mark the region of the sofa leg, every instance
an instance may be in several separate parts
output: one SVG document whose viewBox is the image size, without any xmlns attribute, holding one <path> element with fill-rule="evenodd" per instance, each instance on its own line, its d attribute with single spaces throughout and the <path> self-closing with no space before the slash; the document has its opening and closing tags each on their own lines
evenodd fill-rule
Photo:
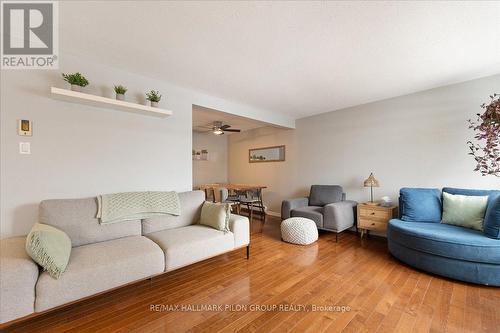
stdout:
<svg viewBox="0 0 500 333">
<path fill-rule="evenodd" d="M 338 233 L 336 233 L 336 243 L 338 243 Z"/>
<path fill-rule="evenodd" d="M 247 245 L 246 250 L 246 258 L 249 259 L 250 254 L 250 250 L 249 245 Z"/>
</svg>

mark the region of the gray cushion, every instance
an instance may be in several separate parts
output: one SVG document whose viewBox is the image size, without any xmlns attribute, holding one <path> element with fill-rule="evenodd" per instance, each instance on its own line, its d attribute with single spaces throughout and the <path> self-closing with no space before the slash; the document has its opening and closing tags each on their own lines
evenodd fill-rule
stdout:
<svg viewBox="0 0 500 333">
<path fill-rule="evenodd" d="M 97 211 L 97 200 L 94 196 L 94 198 L 45 200 L 40 203 L 39 212 L 39 222 L 45 224 L 50 225 L 59 229 L 66 233 L 70 238 L 73 247 L 99 242 L 125 237 L 141 235 L 141 220 L 126 221 L 118 223 L 106 225 L 101 225 L 96 217 Z"/>
<path fill-rule="evenodd" d="M 327 204 L 342 201 L 342 196 L 343 190 L 341 186 L 337 185 L 312 185 L 310 190 L 309 205 L 312 206 L 323 206 Z"/>
<path fill-rule="evenodd" d="M 164 268 L 164 255 L 159 246 L 146 237 L 140 236 L 132 236 L 73 248 L 68 266 L 64 274 L 58 279 L 53 279 L 46 271 L 40 275 L 36 288 L 36 294 L 35 311 L 42 311 L 88 296 L 163 272 Z"/>
<path fill-rule="evenodd" d="M 25 237 L 17 237 L 13 238 L 5 239 L 0 240 L 0 294 L 0 324 L 21 317 L 28 315 L 34 312 L 35 293 L 35 287 L 39 274 L 39 269 L 37 265 L 27 254 L 25 250 Z"/>
<path fill-rule="evenodd" d="M 355 222 L 356 218 L 356 210 L 357 202 L 353 201 L 342 201 L 340 202 L 332 203 L 324 206 L 324 228 L 338 232 L 341 232 L 353 226 Z"/>
<path fill-rule="evenodd" d="M 146 235 L 160 246 L 165 253 L 165 271 L 173 270 L 234 249 L 234 236 L 232 232 L 223 232 L 207 226 L 199 225 L 193 225 L 185 227 L 165 230 Z"/>
<path fill-rule="evenodd" d="M 181 216 L 175 216 L 171 215 L 161 216 L 145 219 L 142 222 L 143 233 L 144 235 L 163 230 L 182 227 L 194 224 L 200 220 L 201 208 L 205 199 L 205 193 L 202 191 L 189 191 L 185 192 L 179 193 L 179 197 L 181 208 Z"/>
<path fill-rule="evenodd" d="M 291 212 L 291 216 L 294 217 L 302 217 L 310 219 L 314 221 L 318 227 L 322 228 L 323 226 L 323 207 L 315 206 L 306 206 L 308 207 L 304 207 L 293 209 Z"/>
</svg>

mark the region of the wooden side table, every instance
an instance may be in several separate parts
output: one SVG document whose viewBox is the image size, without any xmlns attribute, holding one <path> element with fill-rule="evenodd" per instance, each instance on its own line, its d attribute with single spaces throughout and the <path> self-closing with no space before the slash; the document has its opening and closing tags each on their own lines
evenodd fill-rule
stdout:
<svg viewBox="0 0 500 333">
<path fill-rule="evenodd" d="M 393 206 L 387 207 L 370 205 L 362 203 L 357 206 L 357 228 L 361 230 L 361 238 L 367 233 L 371 230 L 382 232 L 386 232 L 387 226 L 389 220 L 398 216 L 398 206 Z"/>
</svg>

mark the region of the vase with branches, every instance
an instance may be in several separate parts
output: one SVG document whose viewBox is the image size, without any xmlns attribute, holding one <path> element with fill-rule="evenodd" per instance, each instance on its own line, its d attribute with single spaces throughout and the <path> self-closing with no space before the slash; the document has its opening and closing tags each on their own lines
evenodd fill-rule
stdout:
<svg viewBox="0 0 500 333">
<path fill-rule="evenodd" d="M 490 102 L 480 105 L 484 109 L 484 113 L 478 113 L 475 121 L 469 119 L 469 128 L 476 132 L 474 138 L 476 142 L 468 141 L 467 143 L 470 150 L 469 155 L 473 156 L 477 164 L 474 170 L 480 172 L 483 176 L 492 175 L 500 178 L 500 94 L 495 94 L 490 97 Z"/>
</svg>

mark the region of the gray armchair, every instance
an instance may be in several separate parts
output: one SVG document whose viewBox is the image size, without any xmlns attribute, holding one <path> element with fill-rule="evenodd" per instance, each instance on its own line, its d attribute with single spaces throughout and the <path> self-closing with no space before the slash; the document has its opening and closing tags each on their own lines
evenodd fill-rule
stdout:
<svg viewBox="0 0 500 333">
<path fill-rule="evenodd" d="M 346 200 L 346 196 L 341 186 L 335 185 L 312 185 L 310 191 L 310 197 L 285 200 L 282 202 L 281 213 L 282 219 L 293 217 L 301 217 L 308 218 L 314 221 L 319 229 L 339 233 L 350 228 L 355 224 L 356 216 L 356 210 L 357 202 Z"/>
</svg>

